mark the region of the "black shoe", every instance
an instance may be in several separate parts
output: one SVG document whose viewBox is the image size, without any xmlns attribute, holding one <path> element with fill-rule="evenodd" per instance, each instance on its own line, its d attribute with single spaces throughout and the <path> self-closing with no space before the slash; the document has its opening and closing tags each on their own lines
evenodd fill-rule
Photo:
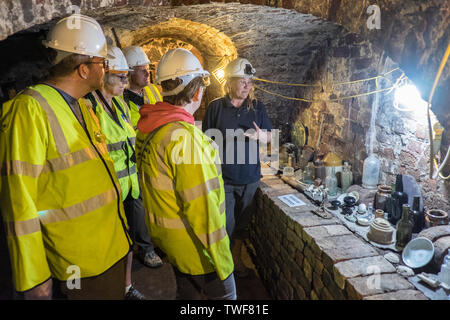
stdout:
<svg viewBox="0 0 450 320">
<path fill-rule="evenodd" d="M 132 286 L 131 287 L 128 292 L 127 292 L 125 296 L 125 300 L 147 300 L 145 296 L 143 295 L 136 289 Z"/>
</svg>

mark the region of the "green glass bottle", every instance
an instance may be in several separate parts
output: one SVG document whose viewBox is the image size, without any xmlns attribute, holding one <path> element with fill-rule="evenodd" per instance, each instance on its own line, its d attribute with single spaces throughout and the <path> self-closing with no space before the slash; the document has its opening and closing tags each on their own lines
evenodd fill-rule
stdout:
<svg viewBox="0 0 450 320">
<path fill-rule="evenodd" d="M 397 227 L 396 236 L 396 247 L 400 249 L 403 249 L 411 239 L 412 236 L 413 224 L 409 217 L 410 212 L 410 208 L 408 204 L 403 204 L 402 209 L 402 215 L 401 219 L 397 222 L 396 229 Z"/>
</svg>

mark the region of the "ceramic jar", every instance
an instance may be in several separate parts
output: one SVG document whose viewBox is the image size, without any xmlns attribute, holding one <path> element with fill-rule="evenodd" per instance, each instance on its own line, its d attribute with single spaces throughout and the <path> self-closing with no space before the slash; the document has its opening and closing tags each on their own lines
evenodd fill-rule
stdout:
<svg viewBox="0 0 450 320">
<path fill-rule="evenodd" d="M 330 152 L 325 156 L 323 160 L 326 170 L 326 175 L 327 177 L 331 176 L 331 173 L 333 166 L 336 174 L 339 172 L 342 172 L 342 160 L 336 153 Z"/>
<path fill-rule="evenodd" d="M 445 211 L 437 209 L 431 209 L 426 211 L 425 218 L 425 222 L 427 227 L 432 227 L 442 225 L 446 225 L 449 223 L 449 219 L 448 215 Z"/>
<path fill-rule="evenodd" d="M 384 218 L 385 214 L 383 210 L 379 209 L 376 209 L 378 210 L 375 210 L 375 218 Z"/>
<path fill-rule="evenodd" d="M 375 209 L 379 209 L 385 211 L 386 211 L 386 203 L 387 199 L 391 196 L 392 191 L 392 187 L 385 185 L 379 185 L 375 197 L 374 201 L 374 205 Z"/>
</svg>

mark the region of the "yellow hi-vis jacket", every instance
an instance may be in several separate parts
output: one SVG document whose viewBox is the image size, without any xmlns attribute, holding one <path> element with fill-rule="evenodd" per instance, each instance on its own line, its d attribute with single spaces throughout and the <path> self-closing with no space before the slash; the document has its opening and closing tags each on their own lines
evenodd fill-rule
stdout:
<svg viewBox="0 0 450 320">
<path fill-rule="evenodd" d="M 78 275 L 73 270 L 79 270 L 81 278 L 99 275 L 114 265 L 128 253 L 131 241 L 127 232 L 127 225 L 122 202 L 120 198 L 119 182 L 115 176 L 113 163 L 107 152 L 104 136 L 88 114 L 83 114 L 87 130 L 82 127 L 60 93 L 48 85 L 41 84 L 29 87 L 13 99 L 3 104 L 0 120 L 0 210 L 4 220 L 16 291 L 29 290 L 53 277 L 63 281 Z"/>
<path fill-rule="evenodd" d="M 146 210 L 146 222 L 155 244 L 165 252 L 170 262 L 185 274 L 198 275 L 216 272 L 221 280 L 226 279 L 232 272 L 234 268 L 229 239 L 225 227 L 226 220 L 225 211 L 225 196 L 218 152 L 211 146 L 212 140 L 194 126 L 186 122 L 180 121 L 166 124 L 150 134 L 151 138 L 142 151 L 143 144 L 148 136 L 138 131 L 136 143 L 138 169 L 144 206 Z"/>
<path fill-rule="evenodd" d="M 162 97 L 156 85 L 150 83 L 149 86 L 144 87 L 144 104 L 156 104 L 156 102 L 158 102 L 162 101 Z M 140 115 L 139 111 L 141 106 L 136 105 L 133 101 L 129 101 L 128 102 L 130 109 L 131 121 L 134 128 L 135 130 L 137 127 L 137 123 L 140 119 Z"/>
<path fill-rule="evenodd" d="M 91 92 L 94 99 L 95 106 L 89 98 L 85 98 L 79 99 L 80 106 L 87 112 L 91 108 L 97 117 L 100 126 L 106 137 L 107 148 L 110 156 L 114 162 L 114 166 L 121 189 L 122 202 L 125 200 L 130 192 L 134 199 L 138 198 L 140 194 L 135 162 L 134 149 L 136 134 L 129 120 L 129 110 L 124 101 L 119 97 L 114 97 L 112 100 L 113 103 L 112 110 L 117 116 L 115 121 L 105 110 L 102 99 L 98 96 L 96 92 Z"/>
</svg>

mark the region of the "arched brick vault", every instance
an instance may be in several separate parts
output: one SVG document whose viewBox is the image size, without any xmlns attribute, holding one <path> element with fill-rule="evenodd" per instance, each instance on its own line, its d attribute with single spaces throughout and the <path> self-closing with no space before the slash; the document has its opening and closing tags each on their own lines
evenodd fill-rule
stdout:
<svg viewBox="0 0 450 320">
<path fill-rule="evenodd" d="M 165 38 L 171 38 L 180 40 L 188 43 L 194 46 L 200 53 L 203 59 L 205 69 L 212 71 L 218 66 L 227 64 L 238 56 L 236 48 L 231 39 L 222 32 L 208 25 L 188 20 L 177 18 L 172 18 L 168 20 L 155 25 L 150 25 L 139 28 L 132 31 L 124 29 L 120 29 L 116 30 L 120 43 L 123 47 L 131 45 L 137 45 L 142 46 L 148 43 L 150 39 Z M 207 91 L 207 95 L 205 100 L 206 104 L 210 101 L 223 95 L 223 91 L 221 85 L 211 76 L 211 84 Z M 204 113 L 204 106 L 196 114 L 197 120 L 202 120 Z M 105 29 L 105 34 L 114 37 L 111 30 Z"/>
</svg>

